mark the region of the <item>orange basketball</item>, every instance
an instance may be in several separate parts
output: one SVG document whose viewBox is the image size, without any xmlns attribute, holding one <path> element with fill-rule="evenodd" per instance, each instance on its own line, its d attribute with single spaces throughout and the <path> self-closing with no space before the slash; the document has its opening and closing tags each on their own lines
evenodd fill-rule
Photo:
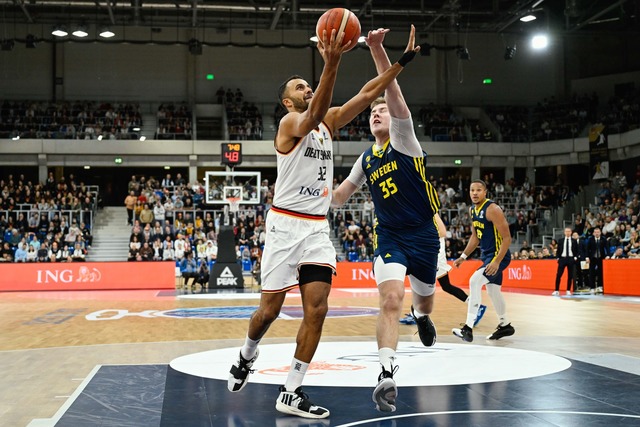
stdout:
<svg viewBox="0 0 640 427">
<path fill-rule="evenodd" d="M 361 28 L 360 23 L 356 15 L 348 9 L 342 8 L 333 8 L 326 11 L 319 19 L 316 26 L 316 33 L 319 39 L 322 40 L 322 34 L 325 29 L 327 33 L 327 40 L 331 35 L 331 31 L 336 28 L 338 35 L 340 31 L 345 31 L 343 42 L 345 46 L 350 40 L 351 43 L 347 50 L 350 50 L 355 47 L 361 34 Z"/>
</svg>

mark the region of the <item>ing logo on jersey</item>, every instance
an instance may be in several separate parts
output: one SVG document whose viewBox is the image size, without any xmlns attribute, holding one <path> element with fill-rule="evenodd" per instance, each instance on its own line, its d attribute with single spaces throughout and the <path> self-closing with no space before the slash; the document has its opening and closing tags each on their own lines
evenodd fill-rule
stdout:
<svg viewBox="0 0 640 427">
<path fill-rule="evenodd" d="M 392 255 L 388 253 L 383 257 L 386 258 L 390 258 L 391 256 Z"/>
</svg>

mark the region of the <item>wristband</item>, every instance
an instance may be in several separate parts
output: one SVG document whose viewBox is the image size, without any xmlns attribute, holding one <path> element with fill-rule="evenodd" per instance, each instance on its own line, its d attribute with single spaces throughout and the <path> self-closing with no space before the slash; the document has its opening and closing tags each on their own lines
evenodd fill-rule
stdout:
<svg viewBox="0 0 640 427">
<path fill-rule="evenodd" d="M 464 253 L 463 252 L 460 256 L 460 258 L 463 258 L 461 259 L 465 260 L 469 257 Z"/>
<path fill-rule="evenodd" d="M 416 55 L 416 51 L 410 51 L 404 53 L 397 62 L 399 64 L 403 67 L 405 67 L 408 63 L 412 61 Z"/>
</svg>

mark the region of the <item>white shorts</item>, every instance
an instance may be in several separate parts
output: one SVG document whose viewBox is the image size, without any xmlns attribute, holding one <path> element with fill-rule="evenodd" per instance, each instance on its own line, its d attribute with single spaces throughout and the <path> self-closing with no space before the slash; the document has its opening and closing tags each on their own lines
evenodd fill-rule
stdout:
<svg viewBox="0 0 640 427">
<path fill-rule="evenodd" d="M 436 276 L 438 278 L 442 277 L 448 273 L 452 268 L 447 262 L 446 255 L 446 247 L 445 238 L 441 236 L 440 241 L 440 247 L 438 255 L 437 271 Z"/>
<path fill-rule="evenodd" d="M 336 254 L 335 249 L 330 239 L 330 228 L 327 219 L 318 220 L 306 219 L 279 213 L 270 210 L 267 215 L 265 224 L 266 236 L 265 245 L 261 261 L 261 286 L 263 292 L 276 292 L 287 291 L 298 285 L 298 268 L 304 264 L 312 264 L 330 267 L 335 274 L 336 268 Z"/>
<path fill-rule="evenodd" d="M 406 274 L 406 267 L 399 263 L 389 263 L 385 264 L 382 260 L 380 256 L 377 256 L 374 262 L 374 273 L 377 286 L 387 281 L 392 280 L 403 282 L 403 284 Z M 412 291 L 421 296 L 429 296 L 435 293 L 435 283 L 426 283 L 420 280 L 413 275 L 409 275 L 409 280 Z"/>
</svg>

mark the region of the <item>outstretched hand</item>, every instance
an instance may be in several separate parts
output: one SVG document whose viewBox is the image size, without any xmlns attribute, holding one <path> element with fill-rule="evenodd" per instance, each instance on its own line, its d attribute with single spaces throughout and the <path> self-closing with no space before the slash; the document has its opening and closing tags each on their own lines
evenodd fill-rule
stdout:
<svg viewBox="0 0 640 427">
<path fill-rule="evenodd" d="M 382 45 L 386 33 L 390 31 L 389 29 L 380 28 L 378 29 L 369 31 L 367 36 L 365 40 L 366 45 L 370 47 L 378 46 Z"/>
<path fill-rule="evenodd" d="M 333 61 L 337 62 L 348 47 L 350 46 L 351 42 L 343 45 L 343 41 L 345 34 L 344 30 L 338 34 L 337 30 L 333 29 L 327 41 L 327 31 L 323 30 L 322 38 L 318 40 L 317 47 L 325 63 L 329 63 Z"/>
<path fill-rule="evenodd" d="M 420 46 L 421 45 L 415 46 L 415 27 L 412 23 L 411 27 L 409 39 L 407 46 L 404 52 L 406 53 L 409 52 L 414 51 L 412 52 L 418 53 L 420 50 Z"/>
</svg>

